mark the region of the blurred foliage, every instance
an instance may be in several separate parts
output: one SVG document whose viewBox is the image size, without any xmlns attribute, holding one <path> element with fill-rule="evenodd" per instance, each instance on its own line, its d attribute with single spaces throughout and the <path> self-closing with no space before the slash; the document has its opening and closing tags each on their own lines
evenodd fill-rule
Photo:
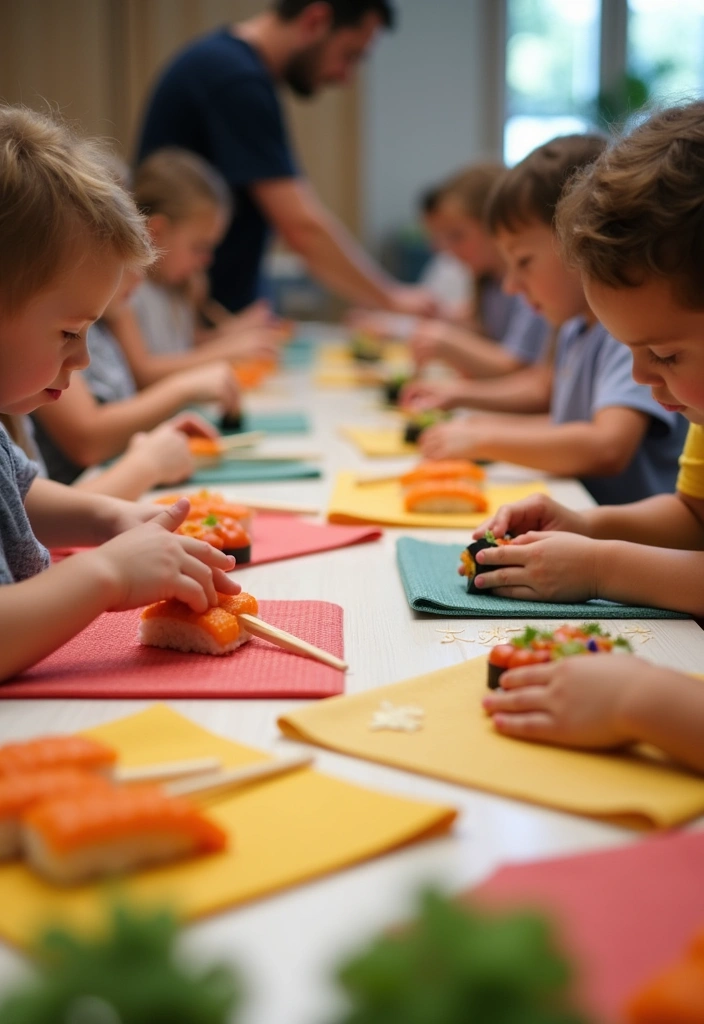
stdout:
<svg viewBox="0 0 704 1024">
<path fill-rule="evenodd" d="M 625 129 L 648 105 L 660 82 L 673 72 L 674 62 L 670 60 L 662 60 L 653 66 L 649 71 L 638 74 L 628 71 L 614 88 L 600 92 L 596 100 L 594 112 L 589 113 L 598 127 L 605 131 Z"/>
</svg>

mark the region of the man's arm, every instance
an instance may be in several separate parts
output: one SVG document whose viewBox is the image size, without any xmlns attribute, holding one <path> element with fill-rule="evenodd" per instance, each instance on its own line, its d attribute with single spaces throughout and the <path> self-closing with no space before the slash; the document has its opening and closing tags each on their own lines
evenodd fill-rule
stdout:
<svg viewBox="0 0 704 1024">
<path fill-rule="evenodd" d="M 401 286 L 371 260 L 342 225 L 321 203 L 308 183 L 297 178 L 282 178 L 251 183 L 250 192 L 267 219 L 291 248 L 305 260 L 314 276 L 336 293 L 354 303 L 402 312 L 428 314 L 434 312 L 435 300 L 425 290 Z"/>
</svg>

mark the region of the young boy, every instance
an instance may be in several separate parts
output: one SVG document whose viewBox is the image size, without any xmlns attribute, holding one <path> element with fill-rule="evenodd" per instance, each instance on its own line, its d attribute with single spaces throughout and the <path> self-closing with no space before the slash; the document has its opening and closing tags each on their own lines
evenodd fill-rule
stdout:
<svg viewBox="0 0 704 1024">
<path fill-rule="evenodd" d="M 630 353 L 610 337 L 588 307 L 578 272 L 567 266 L 558 252 L 553 224 L 556 206 L 567 181 L 577 169 L 590 166 L 603 150 L 606 142 L 598 136 L 578 135 L 559 138 L 538 148 L 500 180 L 489 202 L 488 219 L 509 269 L 503 285 L 509 291 L 522 293 L 536 310 L 559 329 L 549 416 L 478 416 L 433 427 L 424 433 L 420 446 L 425 457 L 435 459 L 464 457 L 514 462 L 559 475 L 579 477 L 597 501 L 619 504 L 672 489 L 686 426 L 676 412 L 663 409 L 645 387 L 632 381 Z"/>
<path fill-rule="evenodd" d="M 44 404 L 60 401 L 73 372 L 88 365 L 85 337 L 89 325 L 99 318 L 118 286 L 125 267 L 148 265 L 153 255 L 145 227 L 130 197 L 111 178 L 96 148 L 46 117 L 21 108 L 0 107 L 0 413 L 21 416 Z M 234 561 L 208 545 L 171 534 L 189 512 L 186 500 L 165 511 L 77 491 L 36 477 L 36 469 L 0 427 L 0 680 L 6 679 L 50 653 L 104 611 L 132 608 L 168 597 L 178 597 L 200 613 L 218 601 L 216 592 L 233 593 L 240 589 L 225 574 Z M 94 545 L 101 545 L 50 567 L 46 546 Z"/>
<path fill-rule="evenodd" d="M 633 355 L 634 375 L 666 409 L 677 409 L 691 422 L 675 493 L 628 505 L 575 514 L 540 496 L 501 510 L 488 526 L 522 535 L 515 544 L 479 559 L 502 567 L 479 578 L 485 586 L 498 587 L 498 594 L 528 599 L 581 600 L 595 596 L 704 614 L 704 301 L 702 282 L 704 243 L 704 102 L 659 112 L 610 149 L 572 187 L 558 208 L 557 228 L 566 257 L 581 272 L 585 292 L 596 315 Z M 704 772 L 704 687 L 700 681 L 629 659 L 603 657 L 596 663 L 578 659 L 505 674 L 505 691 L 484 702 L 498 729 L 509 735 L 576 746 L 614 746 L 637 740 L 652 742 L 691 767 Z"/>
</svg>

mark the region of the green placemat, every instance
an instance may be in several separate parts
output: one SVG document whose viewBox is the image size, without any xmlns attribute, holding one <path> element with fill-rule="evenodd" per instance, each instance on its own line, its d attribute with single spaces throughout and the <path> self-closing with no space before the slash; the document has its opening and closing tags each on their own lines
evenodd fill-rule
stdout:
<svg viewBox="0 0 704 1024">
<path fill-rule="evenodd" d="M 401 577 L 408 602 L 414 611 L 446 616 L 493 618 L 599 618 L 690 619 L 686 614 L 662 609 L 624 605 L 612 602 L 599 600 L 573 604 L 523 601 L 486 595 L 475 595 L 466 593 L 466 580 L 456 573 L 462 546 L 453 544 L 437 544 L 406 537 L 397 540 L 397 558 Z"/>
<path fill-rule="evenodd" d="M 205 485 L 215 484 L 314 478 L 321 477 L 321 469 L 313 464 L 294 462 L 264 462 L 250 461 L 244 462 L 230 461 L 217 466 L 200 469 L 190 478 L 189 483 Z"/>
</svg>

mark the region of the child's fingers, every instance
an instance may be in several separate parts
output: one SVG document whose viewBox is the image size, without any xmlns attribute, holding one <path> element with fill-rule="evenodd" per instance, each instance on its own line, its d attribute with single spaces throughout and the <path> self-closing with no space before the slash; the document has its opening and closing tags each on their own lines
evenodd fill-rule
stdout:
<svg viewBox="0 0 704 1024">
<path fill-rule="evenodd" d="M 474 576 L 474 586 L 480 590 L 514 588 L 531 589 L 526 581 L 526 572 L 524 566 L 507 566 L 488 572 L 483 572 Z"/>
<path fill-rule="evenodd" d="M 523 687 L 530 687 L 545 686 L 551 681 L 557 666 L 557 661 L 510 669 L 501 674 L 501 690 L 508 690 Z"/>
<path fill-rule="evenodd" d="M 213 568 L 218 568 L 225 572 L 230 571 L 235 567 L 236 561 L 234 557 L 226 554 L 205 541 L 190 537 L 178 537 L 185 552 L 199 561 Z"/>
<path fill-rule="evenodd" d="M 487 693 L 482 702 L 483 706 L 489 714 L 493 715 L 497 713 L 513 713 L 539 711 L 545 711 L 549 709 L 547 688 L 543 686 L 529 685 L 511 690 L 498 690 Z M 504 673 L 501 678 L 501 685 L 503 688 L 503 679 Z"/>
<path fill-rule="evenodd" d="M 547 598 L 540 595 L 531 587 L 527 585 L 512 585 L 502 586 L 487 584 L 485 585 L 492 588 L 494 596 L 526 601 L 547 600 Z"/>
<path fill-rule="evenodd" d="M 219 436 L 218 432 L 214 426 L 201 416 L 196 413 L 190 412 L 183 412 L 167 421 L 175 428 L 190 436 L 203 437 L 216 440 Z"/>
<path fill-rule="evenodd" d="M 504 735 L 516 738 L 539 742 L 555 742 L 555 724 L 550 715 L 544 712 L 528 712 L 515 714 L 498 714 L 493 716 L 492 720 L 497 731 Z"/>
<path fill-rule="evenodd" d="M 532 530 L 525 533 L 520 534 L 512 540 L 510 547 L 513 549 L 522 545 L 533 544 L 537 542 L 553 536 L 555 531 L 540 531 Z"/>
<path fill-rule="evenodd" d="M 165 509 L 152 519 L 152 522 L 157 524 L 170 532 L 176 530 L 185 520 L 190 508 L 190 503 L 187 498 L 181 497 L 171 506 Z"/>
<path fill-rule="evenodd" d="M 213 579 L 213 573 L 210 567 L 206 564 L 193 556 L 186 554 L 181 567 L 181 574 L 189 577 L 199 585 L 205 597 L 207 608 L 218 604 L 218 598 Z"/>
<path fill-rule="evenodd" d="M 214 585 L 217 592 L 223 594 L 239 594 L 242 590 L 241 585 L 237 583 L 229 576 L 224 573 L 221 569 L 212 568 L 212 576 Z"/>
<path fill-rule="evenodd" d="M 525 546 L 522 548 L 512 543 L 507 545 L 486 548 L 478 552 L 476 556 L 476 560 L 480 565 L 504 566 L 508 565 L 513 566 L 524 566 L 530 557 L 530 552 L 525 550 Z"/>
<path fill-rule="evenodd" d="M 209 600 L 203 588 L 198 581 L 188 575 L 181 573 L 175 582 L 173 597 L 178 600 L 186 604 L 195 612 L 201 614 L 205 612 L 215 603 Z"/>
</svg>

